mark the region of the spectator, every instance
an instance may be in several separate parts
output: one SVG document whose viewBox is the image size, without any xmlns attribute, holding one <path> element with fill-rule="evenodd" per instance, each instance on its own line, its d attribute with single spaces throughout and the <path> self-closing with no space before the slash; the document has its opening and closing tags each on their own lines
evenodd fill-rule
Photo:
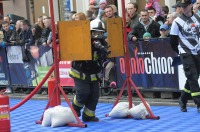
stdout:
<svg viewBox="0 0 200 132">
<path fill-rule="evenodd" d="M 199 5 L 196 3 L 194 4 L 193 5 L 193 12 L 194 14 L 198 14 L 198 9 Z"/>
<path fill-rule="evenodd" d="M 156 14 L 156 10 L 153 8 L 151 7 L 148 10 L 149 15 L 154 21 L 158 22 L 160 25 L 163 25 L 163 22 L 164 22 L 164 17 L 161 17 L 161 16 L 155 17 L 155 14 Z M 155 18 L 155 19 L 154 19 Z"/>
<path fill-rule="evenodd" d="M 147 9 L 150 17 L 153 19 L 156 13 L 156 10 L 153 8 L 151 7 Z"/>
<path fill-rule="evenodd" d="M 16 29 L 14 33 L 11 37 L 11 41 L 13 41 L 17 43 L 18 44 L 23 44 L 23 40 L 22 31 L 20 26 L 21 20 L 18 20 L 15 25 L 15 29 Z"/>
<path fill-rule="evenodd" d="M 106 17 L 109 18 L 116 18 L 120 16 L 115 16 L 114 12 L 115 14 L 113 7 L 109 5 L 105 8 Z"/>
<path fill-rule="evenodd" d="M 118 12 L 117 8 L 114 4 L 110 4 L 110 5 L 113 9 L 114 13 L 114 17 L 115 15 L 117 17 L 118 16 Z"/>
<path fill-rule="evenodd" d="M 99 4 L 100 0 L 90 0 L 90 6 L 91 6 L 96 9 L 100 8 L 99 7 Z"/>
<path fill-rule="evenodd" d="M 152 38 L 155 38 L 160 36 L 159 30 L 160 26 L 157 22 L 154 21 L 150 18 L 147 10 L 142 10 L 140 13 L 141 18 L 139 19 L 139 23 L 134 27 L 133 28 L 131 31 L 132 32 L 129 32 L 128 36 L 128 40 L 131 41 L 137 41 L 138 38 L 141 38 L 139 39 L 143 38 L 143 35 L 147 32 L 149 32 L 151 34 Z"/>
<path fill-rule="evenodd" d="M 17 20 L 15 25 L 15 29 L 16 29 L 12 36 L 11 37 L 11 41 L 15 42 L 17 44 L 23 45 L 23 39 L 22 30 L 20 26 L 22 20 Z M 23 92 L 23 88 L 16 88 L 18 89 L 13 89 L 15 93 L 19 93 Z"/>
<path fill-rule="evenodd" d="M 101 21 L 104 21 L 102 22 L 106 21 L 107 17 L 105 12 L 104 11 L 101 15 Z M 98 17 L 97 16 L 97 18 L 98 18 Z"/>
<path fill-rule="evenodd" d="M 169 12 L 169 7 L 165 5 L 165 6 L 162 7 L 162 11 L 164 12 L 164 18 L 166 21 L 167 17 L 167 16 Z"/>
<path fill-rule="evenodd" d="M 31 69 L 31 74 L 32 82 L 34 83 L 35 80 L 35 84 L 38 85 L 38 79 L 37 81 L 38 73 L 37 75 L 38 71 L 38 67 L 36 65 L 37 59 L 36 61 L 37 56 L 36 58 L 37 54 L 36 51 L 39 46 L 41 46 L 41 44 L 42 44 L 40 40 L 41 40 L 42 29 L 38 24 L 34 24 L 32 27 L 32 31 L 33 39 L 32 38 L 30 49 L 29 48 L 30 52 L 31 60 L 30 59 L 31 64 L 30 62 L 32 68 Z"/>
<path fill-rule="evenodd" d="M 49 66 L 53 63 L 52 52 L 51 43 L 48 43 L 48 39 L 50 34 L 52 30 L 51 31 L 52 26 L 51 21 L 51 17 L 47 17 L 43 20 L 45 28 L 42 29 L 42 33 L 41 40 L 38 41 L 42 43 L 41 44 L 43 45 L 39 46 L 39 49 L 36 47 L 33 48 L 33 51 L 39 51 L 40 58 L 39 59 L 41 60 L 36 62 L 41 62 L 37 65 L 40 66 Z M 43 89 L 42 94 L 45 95 L 47 94 L 47 89 L 45 89 L 47 88 Z"/>
<path fill-rule="evenodd" d="M 174 8 L 175 8 L 175 12 L 176 12 L 180 15 L 181 15 L 183 11 L 181 6 L 181 2 L 179 1 L 173 6 L 171 7 Z"/>
<path fill-rule="evenodd" d="M 99 9 L 94 7 L 96 6 L 92 5 L 89 5 L 89 9 L 87 9 L 93 13 L 95 12 L 95 10 Z"/>
<path fill-rule="evenodd" d="M 11 20 L 9 16 L 4 16 L 4 21 L 7 21 L 8 22 L 10 26 L 9 25 L 10 30 L 13 30 L 15 28 L 12 24 L 11 26 Z"/>
<path fill-rule="evenodd" d="M 161 36 L 158 38 L 164 38 L 169 37 L 169 33 L 168 30 L 169 32 L 169 27 L 166 25 L 161 25 L 160 28 L 160 32 Z"/>
<path fill-rule="evenodd" d="M 145 32 L 147 33 L 144 33 L 143 38 L 146 42 L 147 41 L 152 38 L 150 33 L 149 32 Z"/>
<path fill-rule="evenodd" d="M 51 31 L 51 19 L 52 18 L 48 17 L 43 20 L 45 28 L 43 28 L 42 33 L 41 39 L 43 39 L 41 41 L 43 46 L 47 46 L 47 43 L 48 37 Z"/>
<path fill-rule="evenodd" d="M 75 14 L 78 12 L 74 11 L 71 11 L 70 13 L 69 20 L 74 20 L 75 16 Z"/>
<path fill-rule="evenodd" d="M 14 32 L 13 28 L 11 31 L 9 23 L 6 21 L 5 20 L 2 24 L 3 31 L 3 35 L 4 35 L 3 41 L 9 43 L 11 42 L 11 37 L 14 33 Z"/>
<path fill-rule="evenodd" d="M 75 14 L 75 19 L 76 21 L 81 20 L 86 20 L 86 15 L 84 13 L 80 12 Z"/>
<path fill-rule="evenodd" d="M 161 7 L 159 3 L 158 4 L 157 0 L 146 0 L 146 4 L 145 9 L 148 10 L 149 8 L 153 8 L 157 11 L 156 12 L 153 19 L 154 20 L 156 21 L 156 18 L 159 16 L 164 18 L 164 12 L 163 12 Z"/>
<path fill-rule="evenodd" d="M 42 29 L 41 28 L 38 24 L 35 24 L 32 29 L 33 35 L 35 40 L 35 44 L 33 46 L 32 45 L 30 50 L 31 54 L 36 61 L 35 66 L 36 68 L 35 69 L 37 70 L 37 67 L 40 66 L 51 66 L 53 63 L 53 58 L 51 47 L 47 46 L 43 46 L 41 40 Z"/>
<path fill-rule="evenodd" d="M 4 38 L 3 36 L 3 41 L 9 43 L 10 43 L 10 39 L 12 35 L 14 30 L 12 30 L 9 28 L 10 26 L 8 22 L 6 21 L 5 20 L 2 24 L 3 34 Z M 11 90 L 10 83 L 6 88 L 6 89 L 5 93 L 8 94 L 12 93 L 12 88 Z"/>
<path fill-rule="evenodd" d="M 137 14 L 138 6 L 136 3 L 128 3 L 127 6 L 127 12 L 128 18 L 131 20 L 127 23 L 126 27 L 128 28 L 132 28 L 138 24 L 139 20 L 139 17 L 141 17 Z"/>
<path fill-rule="evenodd" d="M 75 20 L 75 16 L 76 14 L 77 13 L 73 14 L 72 19 L 73 20 Z"/>
<path fill-rule="evenodd" d="M 96 10 L 95 10 L 93 14 L 93 18 L 96 19 L 98 15 L 98 12 L 100 11 Z"/>
<path fill-rule="evenodd" d="M 109 5 L 105 8 L 105 12 L 106 18 L 102 20 L 104 23 L 106 31 L 107 31 L 107 19 L 110 18 L 117 18 L 120 16 L 116 16 L 114 15 L 114 11 L 111 5 L 110 7 Z"/>
<path fill-rule="evenodd" d="M 30 47 L 32 44 L 33 37 L 31 29 L 31 26 L 29 21 L 25 19 L 26 20 L 22 20 L 20 24 L 20 27 L 22 31 L 22 39 L 24 40 L 22 40 L 25 45 L 22 49 L 23 53 L 22 52 L 23 56 L 23 60 L 25 64 L 29 66 L 29 62 L 31 61 L 32 57 L 30 55 Z M 29 94 L 32 90 L 31 88 L 27 88 L 27 90 L 22 92 L 26 93 L 24 94 Z M 32 84 L 32 82 L 31 81 L 27 81 L 27 83 L 30 87 Z M 30 76 L 27 76 L 27 80 L 29 77 Z"/>
<path fill-rule="evenodd" d="M 196 0 L 196 4 L 198 5 L 198 10 L 197 14 L 200 18 L 200 0 Z"/>
<path fill-rule="evenodd" d="M 100 0 L 99 3 L 99 10 L 98 14 L 99 12 L 98 16 L 100 20 L 102 15 L 103 14 L 105 9 L 107 5 L 107 1 L 105 0 Z"/>
<path fill-rule="evenodd" d="M 22 20 L 20 24 L 21 30 L 22 30 L 23 42 L 28 46 L 32 45 L 31 44 L 32 36 L 31 26 L 28 20 Z"/>
<path fill-rule="evenodd" d="M 44 16 L 39 16 L 37 20 L 37 24 L 43 29 L 44 28 L 43 17 Z"/>
<path fill-rule="evenodd" d="M 174 13 L 168 14 L 167 19 L 165 23 L 165 26 L 166 24 L 169 28 L 169 32 L 172 24 L 172 23 L 174 20 L 175 19 L 179 16 L 180 16 L 180 14 L 176 12 L 172 12 Z"/>
<path fill-rule="evenodd" d="M 44 20 L 48 18 L 48 16 L 44 15 L 43 15 L 42 18 L 43 23 L 46 21 Z"/>
<path fill-rule="evenodd" d="M 104 76 L 105 80 L 105 86 L 109 86 L 111 82 L 110 79 L 110 72 L 114 65 L 114 59 L 112 58 L 108 59 L 105 61 L 109 61 L 105 67 L 105 78 Z M 112 6 L 109 5 L 105 8 L 106 18 L 104 21 L 105 28 L 107 31 L 107 25 L 106 27 L 107 23 L 107 20 L 111 18 L 117 18 L 120 16 L 116 16 L 115 11 L 114 11 Z M 107 38 L 106 36 L 105 40 Z M 93 23 L 92 21 L 91 24 Z"/>
<path fill-rule="evenodd" d="M 41 39 L 42 33 L 42 29 L 39 24 L 35 24 L 34 26 L 33 24 L 32 31 L 33 38 L 32 45 L 37 46 L 43 45 L 42 44 Z"/>
<path fill-rule="evenodd" d="M 86 16 L 87 20 L 91 20 L 90 21 L 94 20 L 93 15 L 93 13 L 91 11 L 87 10 L 86 12 Z"/>
</svg>

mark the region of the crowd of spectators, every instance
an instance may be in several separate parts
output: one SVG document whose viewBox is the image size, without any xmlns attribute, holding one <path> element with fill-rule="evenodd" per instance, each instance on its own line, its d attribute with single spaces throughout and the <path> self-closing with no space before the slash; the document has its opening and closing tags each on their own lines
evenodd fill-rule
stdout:
<svg viewBox="0 0 200 132">
<path fill-rule="evenodd" d="M 138 7 L 137 3 L 131 2 L 126 5 L 126 24 L 128 35 L 128 41 L 137 41 L 140 39 L 145 39 L 146 35 L 149 38 L 164 38 L 169 36 L 170 28 L 174 19 L 182 14 L 182 9 L 180 5 L 180 0 L 171 8 L 174 8 L 174 12 L 169 12 L 169 7 L 165 5 L 165 6 L 161 7 L 159 3 L 155 0 L 146 0 L 146 5 L 144 5 L 144 9 L 138 12 Z M 41 66 L 49 66 L 53 64 L 52 54 L 49 53 L 45 54 L 45 57 L 50 56 L 49 61 L 43 64 L 41 57 L 44 53 L 33 54 L 40 49 L 47 51 L 52 48 L 51 37 L 51 18 L 47 16 L 42 16 L 38 17 L 37 22 L 31 26 L 29 20 L 18 20 L 14 25 L 10 23 L 10 19 L 9 16 L 4 16 L 4 17 L 0 15 L 0 30 L 3 31 L 4 36 L 3 41 L 10 43 L 17 43 L 23 45 L 23 51 L 30 51 L 34 60 L 34 67 Z M 108 18 L 119 18 L 117 8 L 115 5 L 108 5 L 106 0 L 91 0 L 88 10 L 85 13 L 81 12 L 71 11 L 70 13 L 69 20 L 89 20 L 91 21 L 97 19 L 105 24 L 106 29 L 107 24 L 106 23 Z M 196 14 L 200 15 L 200 6 L 198 2 L 193 5 L 193 10 Z M 26 52 L 24 52 L 24 62 L 29 61 L 30 58 L 26 58 Z M 9 93 L 13 92 L 9 88 L 5 92 Z M 26 93 L 30 93 L 30 89 L 27 90 Z M 111 61 L 112 62 L 111 67 L 115 64 Z M 48 93 L 45 90 L 44 94 Z M 106 78 L 109 80 L 109 77 Z"/>
<path fill-rule="evenodd" d="M 51 32 L 51 18 L 47 16 L 40 16 L 35 24 L 31 25 L 29 21 L 25 19 L 16 21 L 16 23 L 11 23 L 11 20 L 9 16 L 0 16 L 0 31 L 3 32 L 3 36 L 2 41 L 3 41 L 7 44 L 12 45 L 19 45 L 21 46 L 22 54 L 23 58 L 22 59 L 25 65 L 29 67 L 31 67 L 31 77 L 36 79 L 35 80 L 36 84 L 38 84 L 38 76 L 37 74 L 38 66 L 51 66 L 53 63 L 53 57 L 51 47 L 52 49 L 52 44 L 49 36 Z M 25 88 L 20 88 L 15 91 L 16 92 L 30 93 L 32 89 L 31 88 L 23 89 Z M 13 92 L 10 85 L 6 88 L 5 94 L 6 93 L 11 93 Z M 48 90 L 44 89 L 40 91 L 43 94 L 47 94 L 47 91 Z M 33 86 L 33 82 L 34 80 L 33 79 L 31 83 L 27 82 L 28 87 L 29 86 Z"/>
</svg>

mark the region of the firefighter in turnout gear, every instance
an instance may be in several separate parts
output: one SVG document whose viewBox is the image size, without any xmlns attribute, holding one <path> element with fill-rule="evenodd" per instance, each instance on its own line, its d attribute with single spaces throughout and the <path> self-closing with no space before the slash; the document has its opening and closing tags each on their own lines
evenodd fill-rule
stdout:
<svg viewBox="0 0 200 132">
<path fill-rule="evenodd" d="M 74 61 L 72 63 L 72 67 L 70 71 L 70 75 L 73 79 L 74 78 L 76 93 L 73 100 L 72 105 L 78 116 L 81 116 L 81 109 L 84 108 L 82 115 L 82 120 L 86 122 L 98 122 L 99 120 L 95 115 L 96 106 L 98 102 L 99 96 L 99 85 L 101 69 L 100 60 L 102 56 L 102 50 L 104 41 L 96 41 L 96 39 L 91 39 L 92 55 L 92 60 Z M 91 21 L 90 25 L 92 38 L 95 36 L 103 36 L 105 29 L 104 23 L 100 21 L 95 19 L 96 20 Z"/>
</svg>

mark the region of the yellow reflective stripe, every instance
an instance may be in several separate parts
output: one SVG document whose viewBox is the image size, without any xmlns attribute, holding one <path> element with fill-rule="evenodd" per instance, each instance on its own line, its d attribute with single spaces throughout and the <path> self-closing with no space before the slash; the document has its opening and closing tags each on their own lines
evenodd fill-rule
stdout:
<svg viewBox="0 0 200 132">
<path fill-rule="evenodd" d="M 191 91 L 185 88 L 182 90 L 187 93 L 191 93 Z"/>
<path fill-rule="evenodd" d="M 96 74 L 94 74 L 90 75 L 91 79 L 91 81 L 97 81 L 97 77 L 96 77 L 97 75 L 100 79 L 101 74 L 100 76 L 100 73 Z"/>
<path fill-rule="evenodd" d="M 70 74 L 71 75 L 76 78 L 80 79 L 85 80 L 86 76 L 83 72 L 83 76 L 84 77 L 80 78 L 80 72 L 79 72 L 76 70 L 72 68 L 71 67 Z M 92 74 L 90 75 L 91 81 L 97 81 L 97 79 L 96 74 Z M 99 73 L 97 75 L 100 79 L 100 73 Z"/>
<path fill-rule="evenodd" d="M 94 58 L 95 61 L 98 60 L 98 55 L 96 54 L 95 53 Z"/>
<path fill-rule="evenodd" d="M 200 94 L 200 92 L 195 92 L 190 94 L 192 95 L 190 96 L 199 96 Z"/>
<path fill-rule="evenodd" d="M 88 116 L 92 117 L 95 116 L 95 112 L 90 110 L 86 107 L 84 109 L 84 113 Z"/>
<path fill-rule="evenodd" d="M 80 77 L 80 73 L 76 73 L 75 71 L 71 69 L 70 71 L 70 75 L 72 75 L 74 77 L 81 79 L 85 80 L 85 76 L 84 73 L 82 78 Z"/>
<path fill-rule="evenodd" d="M 96 81 L 98 79 L 95 77 L 91 77 L 91 81 Z"/>
<path fill-rule="evenodd" d="M 83 107 L 85 105 L 83 105 L 77 102 L 79 101 L 76 100 L 76 96 L 75 94 L 73 101 L 75 105 L 79 107 Z"/>
</svg>

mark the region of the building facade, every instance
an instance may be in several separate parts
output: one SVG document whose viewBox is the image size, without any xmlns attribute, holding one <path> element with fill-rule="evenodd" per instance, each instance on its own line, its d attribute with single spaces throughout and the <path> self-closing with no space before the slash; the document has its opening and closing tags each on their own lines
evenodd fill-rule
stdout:
<svg viewBox="0 0 200 132">
<path fill-rule="evenodd" d="M 38 17 L 42 15 L 45 15 L 50 16 L 49 0 L 4 0 L 2 1 L 0 0 L 0 13 L 4 15 L 10 14 L 14 14 L 20 16 L 21 16 L 29 20 L 30 20 L 31 23 L 35 23 L 36 22 Z M 67 18 L 70 11 L 85 12 L 88 10 L 89 0 L 52 0 L 54 8 L 54 13 L 55 21 L 58 21 L 63 20 Z M 173 9 L 170 7 L 176 3 L 176 0 L 159 0 L 161 6 L 166 5 L 169 7 L 170 11 L 171 13 Z M 107 0 L 108 4 L 115 4 L 118 8 L 119 15 L 121 16 L 122 9 L 121 4 L 121 0 Z M 130 2 L 137 2 L 139 6 L 139 11 L 143 9 L 145 5 L 146 0 L 125 0 L 125 4 L 126 4 Z"/>
</svg>

